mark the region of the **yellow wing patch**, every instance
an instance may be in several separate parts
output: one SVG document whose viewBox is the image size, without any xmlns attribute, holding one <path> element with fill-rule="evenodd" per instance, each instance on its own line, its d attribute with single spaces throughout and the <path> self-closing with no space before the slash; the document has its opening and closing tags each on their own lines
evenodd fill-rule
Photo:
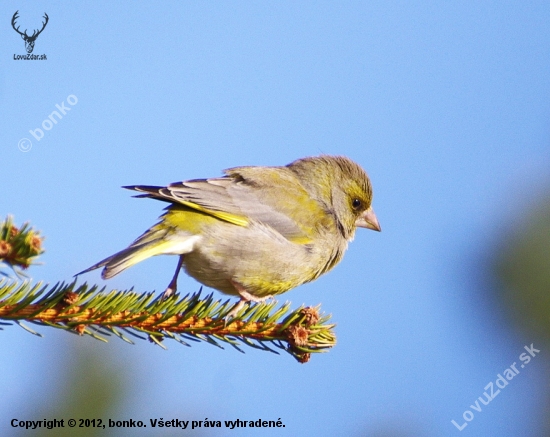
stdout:
<svg viewBox="0 0 550 437">
<path fill-rule="evenodd" d="M 182 204 L 188 207 L 204 213 L 215 217 L 219 219 L 236 225 L 245 227 L 249 225 L 249 220 L 245 217 L 221 211 L 213 211 L 209 209 L 203 207 L 193 202 L 188 201 L 184 200 L 178 200 L 178 203 Z"/>
<path fill-rule="evenodd" d="M 312 238 L 304 236 L 299 236 L 297 237 L 292 237 L 288 238 L 289 240 L 290 241 L 297 244 L 305 245 L 313 243 L 314 240 Z"/>
</svg>

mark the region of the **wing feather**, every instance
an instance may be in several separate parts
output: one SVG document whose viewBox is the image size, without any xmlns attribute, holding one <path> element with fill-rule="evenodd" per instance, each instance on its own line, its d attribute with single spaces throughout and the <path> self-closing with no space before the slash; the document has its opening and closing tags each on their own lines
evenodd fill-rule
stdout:
<svg viewBox="0 0 550 437">
<path fill-rule="evenodd" d="M 225 171 L 226 176 L 218 178 L 190 180 L 171 184 L 165 187 L 147 186 L 131 186 L 123 187 L 144 193 L 135 197 L 149 197 L 168 202 L 183 205 L 240 226 L 246 226 L 253 220 L 261 222 L 271 227 L 291 241 L 306 244 L 310 242 L 318 222 L 315 218 L 323 217 L 323 205 L 311 198 L 294 173 L 284 167 L 236 167 Z"/>
</svg>

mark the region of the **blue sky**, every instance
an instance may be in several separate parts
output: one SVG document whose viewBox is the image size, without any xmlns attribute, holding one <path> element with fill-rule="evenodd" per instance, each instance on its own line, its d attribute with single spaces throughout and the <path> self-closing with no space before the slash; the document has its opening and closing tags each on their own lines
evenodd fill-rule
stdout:
<svg viewBox="0 0 550 437">
<path fill-rule="evenodd" d="M 106 346 L 41 327 L 44 338 L 36 338 L 15 326 L 0 332 L 0 349 L 13 351 L 0 357 L 0 389 L 6 402 L 0 410 L 0 429 L 7 429 L 10 417 L 32 417 L 32 411 L 44 403 L 58 375 L 50 363 L 80 341 L 127 369 L 141 383 L 117 415 L 121 418 L 282 419 L 286 428 L 264 431 L 264 435 L 372 435 L 384 429 L 404 435 L 537 436 L 541 431 L 541 400 L 545 397 L 543 360 L 535 359 L 461 432 L 452 425 L 498 375 L 511 365 L 533 340 L 511 330 L 499 310 L 486 304 L 476 277 L 481 275 L 478 258 L 503 233 L 521 225 L 522 215 L 549 181 L 550 107 L 550 5 L 546 2 L 163 2 L 89 2 L 3 2 L 0 8 L 0 61 L 1 217 L 12 213 L 18 223 L 29 220 L 47 236 L 43 265 L 30 270 L 34 280 L 61 281 L 126 246 L 156 220 L 164 204 L 135 198 L 120 186 L 134 184 L 161 185 L 180 180 L 221 175 L 221 169 L 239 165 L 283 165 L 297 158 L 322 153 L 346 155 L 364 166 L 374 186 L 374 206 L 384 232 L 359 230 L 342 263 L 328 275 L 279 297 L 296 306 L 321 304 L 337 325 L 338 346 L 300 366 L 290 357 L 249 350 L 245 355 L 199 343 L 190 349 L 173 343 L 166 352 L 144 342 L 133 347 L 114 340 Z M 82 279 L 112 287 L 161 292 L 170 278 L 177 259 L 162 256 L 142 263 L 106 282 L 93 272 Z M 14 54 L 25 54 L 24 43 L 9 24 L 17 9 L 21 28 L 37 29 L 45 11 L 50 21 L 35 43 L 34 54 L 47 54 L 47 61 L 13 60 Z M 63 101 L 70 110 L 37 141 L 32 134 Z M 196 291 L 199 284 L 182 274 L 179 291 Z M 31 139 L 32 147 L 24 153 L 18 146 L 22 138 Z"/>
</svg>

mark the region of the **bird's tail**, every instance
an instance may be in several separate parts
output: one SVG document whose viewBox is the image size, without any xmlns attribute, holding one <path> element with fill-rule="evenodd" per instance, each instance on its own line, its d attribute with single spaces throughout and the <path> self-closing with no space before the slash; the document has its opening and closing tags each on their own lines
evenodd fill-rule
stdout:
<svg viewBox="0 0 550 437">
<path fill-rule="evenodd" d="M 137 245 L 133 245 L 116 253 L 113 255 L 99 262 L 87 269 L 74 276 L 76 276 L 99 268 L 104 267 L 101 275 L 103 279 L 108 279 L 118 274 L 124 270 L 150 257 L 163 253 L 164 249 L 164 244 L 160 241 L 154 241 Z"/>
<path fill-rule="evenodd" d="M 101 275 L 103 279 L 109 279 L 126 269 L 150 257 L 162 254 L 184 253 L 192 250 L 192 240 L 187 244 L 182 245 L 182 239 L 184 243 L 189 237 L 179 238 L 173 238 L 169 231 L 156 225 L 147 231 L 135 241 L 130 246 L 99 262 L 87 269 L 79 273 L 75 276 L 103 267 L 103 270 Z"/>
</svg>

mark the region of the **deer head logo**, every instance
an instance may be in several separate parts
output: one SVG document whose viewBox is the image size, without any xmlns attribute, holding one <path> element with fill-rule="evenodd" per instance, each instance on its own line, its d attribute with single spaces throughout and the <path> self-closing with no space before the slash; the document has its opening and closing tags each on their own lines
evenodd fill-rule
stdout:
<svg viewBox="0 0 550 437">
<path fill-rule="evenodd" d="M 39 34 L 43 31 L 47 24 L 49 19 L 46 13 L 44 15 L 45 20 L 42 24 L 42 29 L 38 30 L 34 30 L 33 34 L 31 36 L 27 35 L 26 30 L 23 32 L 19 31 L 19 27 L 20 26 L 16 27 L 16 21 L 19 17 L 18 15 L 18 11 L 12 16 L 12 26 L 16 32 L 20 34 L 22 38 L 25 42 L 25 46 L 27 53 L 31 54 L 34 48 L 35 41 Z"/>
</svg>

